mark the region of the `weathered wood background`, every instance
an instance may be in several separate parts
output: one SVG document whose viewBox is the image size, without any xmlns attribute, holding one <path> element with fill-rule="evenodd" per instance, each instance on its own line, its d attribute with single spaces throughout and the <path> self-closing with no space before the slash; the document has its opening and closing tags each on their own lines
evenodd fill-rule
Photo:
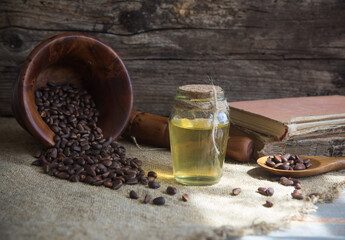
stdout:
<svg viewBox="0 0 345 240">
<path fill-rule="evenodd" d="M 134 109 L 164 115 L 169 115 L 176 87 L 188 83 L 207 83 L 207 74 L 211 75 L 217 84 L 224 88 L 229 101 L 314 95 L 345 94 L 345 0 L 315 0 L 287 1 L 275 0 L 267 1 L 189 0 L 150 1 L 84 0 L 73 1 L 65 0 L 0 0 L 0 115 L 11 115 L 10 101 L 11 87 L 25 58 L 35 46 L 48 37 L 65 32 L 80 32 L 87 33 L 99 38 L 111 46 L 122 58 L 131 76 L 134 92 Z"/>
</svg>

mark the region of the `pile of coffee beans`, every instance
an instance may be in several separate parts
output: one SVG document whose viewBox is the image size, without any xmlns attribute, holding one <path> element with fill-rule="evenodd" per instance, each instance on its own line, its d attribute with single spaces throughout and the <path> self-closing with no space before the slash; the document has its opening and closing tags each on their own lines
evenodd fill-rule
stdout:
<svg viewBox="0 0 345 240">
<path fill-rule="evenodd" d="M 270 167 L 278 169 L 287 170 L 304 170 L 311 167 L 312 165 L 310 161 L 310 159 L 303 159 L 298 155 L 292 155 L 288 153 L 287 154 L 281 155 L 277 155 L 269 156 L 265 164 Z"/>
<path fill-rule="evenodd" d="M 39 159 L 34 162 L 33 165 L 43 166 L 44 172 L 52 176 L 76 182 L 81 181 L 92 185 L 99 186 L 103 186 L 117 190 L 124 184 L 134 185 L 138 183 L 147 184 L 148 180 L 145 173 L 141 167 L 142 161 L 136 158 L 130 158 L 126 157 L 126 149 L 113 140 L 112 137 L 104 138 L 102 131 L 97 125 L 99 114 L 97 110 L 90 94 L 83 90 L 77 89 L 70 85 L 58 86 L 48 83 L 47 87 L 43 87 L 35 92 L 35 100 L 38 112 L 42 118 L 56 135 L 54 136 L 55 145 L 49 148 L 35 154 Z"/>
</svg>

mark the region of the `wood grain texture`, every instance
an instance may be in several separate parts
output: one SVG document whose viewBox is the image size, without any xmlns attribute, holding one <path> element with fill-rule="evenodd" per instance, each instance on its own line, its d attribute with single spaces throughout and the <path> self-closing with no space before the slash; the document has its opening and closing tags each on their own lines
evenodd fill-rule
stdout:
<svg viewBox="0 0 345 240">
<path fill-rule="evenodd" d="M 0 8 L 0 115 L 11 115 L 10 106 L 10 88 L 25 58 L 36 45 L 47 38 L 63 32 L 81 32 L 90 34 L 102 40 L 113 48 L 124 61 L 131 77 L 134 93 L 134 109 L 167 116 L 170 112 L 176 88 L 180 85 L 194 83 L 208 83 L 207 73 L 215 79 L 215 83 L 223 88 L 229 101 L 335 94 L 345 95 L 345 2 L 340 0 L 298 1 L 243 1 L 170 0 L 166 1 L 125 1 L 103 0 L 96 1 L 38 0 L 1 0 Z"/>
</svg>

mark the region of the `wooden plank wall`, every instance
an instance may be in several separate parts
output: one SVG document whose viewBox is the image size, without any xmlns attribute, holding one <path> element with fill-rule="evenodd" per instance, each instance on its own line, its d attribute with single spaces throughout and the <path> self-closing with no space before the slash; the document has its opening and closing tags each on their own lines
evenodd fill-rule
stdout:
<svg viewBox="0 0 345 240">
<path fill-rule="evenodd" d="M 25 58 L 35 46 L 48 37 L 65 32 L 80 32 L 87 33 L 99 38 L 111 46 L 122 58 L 131 76 L 134 92 L 134 109 L 167 116 L 170 112 L 175 90 L 179 85 L 190 83 L 208 83 L 207 74 L 211 75 L 217 84 L 224 87 L 228 101 L 302 96 L 338 94 L 345 95 L 345 0 L 302 0 L 298 1 L 268 0 L 235 1 L 223 0 L 208 1 L 204 0 L 132 1 L 102 0 L 0 0 L 0 115 L 11 115 L 10 102 L 11 87 Z"/>
</svg>

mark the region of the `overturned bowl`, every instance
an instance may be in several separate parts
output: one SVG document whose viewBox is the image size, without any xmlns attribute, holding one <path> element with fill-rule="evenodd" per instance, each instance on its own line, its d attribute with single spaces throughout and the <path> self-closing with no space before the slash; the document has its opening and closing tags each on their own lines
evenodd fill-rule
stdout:
<svg viewBox="0 0 345 240">
<path fill-rule="evenodd" d="M 108 137 L 112 136 L 115 140 L 119 137 L 126 127 L 132 109 L 133 97 L 131 82 L 125 66 L 120 58 L 113 49 L 94 37 L 85 34 L 75 33 L 67 33 L 58 35 L 46 40 L 37 46 L 30 54 L 25 61 L 20 73 L 19 77 L 13 85 L 12 94 L 12 110 L 16 119 L 20 125 L 43 144 L 49 147 L 55 144 L 53 139 L 55 134 L 43 120 L 39 114 L 35 102 L 34 92 L 38 89 L 47 85 L 48 82 L 58 85 L 67 84 L 67 83 L 86 90 L 92 95 L 100 114 L 98 124 L 103 131 L 103 136 Z"/>
</svg>

